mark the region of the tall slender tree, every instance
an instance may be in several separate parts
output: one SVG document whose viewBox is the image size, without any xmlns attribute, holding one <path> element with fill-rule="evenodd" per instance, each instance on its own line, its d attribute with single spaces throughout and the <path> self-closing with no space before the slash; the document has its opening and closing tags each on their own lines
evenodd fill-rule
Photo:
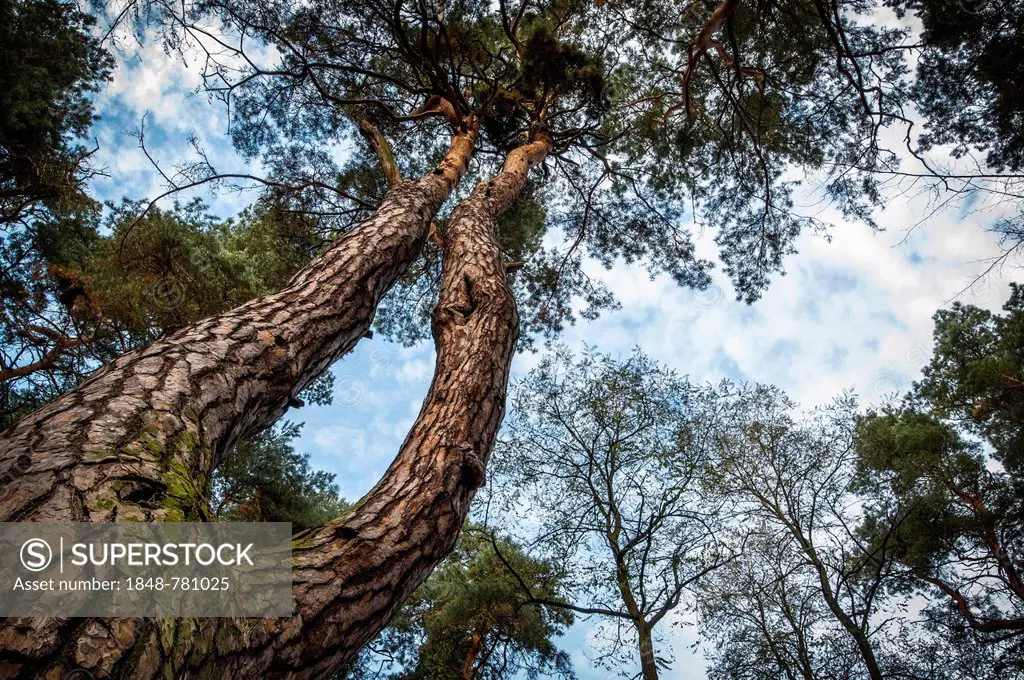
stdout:
<svg viewBox="0 0 1024 680">
<path fill-rule="evenodd" d="M 722 673 L 735 666 L 753 668 L 745 677 L 758 677 L 754 660 L 764 654 L 780 675 L 790 672 L 807 677 L 860 677 L 882 680 L 888 673 L 879 641 L 894 623 L 883 616 L 882 596 L 894 581 L 894 564 L 891 554 L 892 531 L 869 547 L 853 538 L 859 516 L 849 508 L 855 505 L 851 492 L 854 454 L 853 400 L 845 397 L 801 422 L 792 417 L 796 406 L 775 388 L 757 387 L 735 390 L 727 385 L 719 397 L 724 403 L 717 423 L 715 476 L 709 490 L 732 500 L 744 534 L 750 533 L 751 549 L 734 569 L 738 581 L 721 580 L 704 605 L 710 616 L 724 616 L 724 622 L 709 624 L 710 635 L 734 652 L 717 654 L 716 666 Z M 765 591 L 755 586 L 767 571 L 778 574 Z M 747 618 L 729 622 L 729 612 L 747 609 Z M 779 631 L 771 626 L 780 618 L 785 628 Z"/>
<path fill-rule="evenodd" d="M 524 524 L 535 525 L 538 549 L 567 568 L 569 600 L 560 606 L 601 619 L 611 639 L 602 662 L 616 669 L 638 660 L 644 680 L 653 680 L 670 664 L 667 655 L 655 649 L 658 636 L 693 585 L 731 559 L 731 550 L 718 539 L 721 518 L 714 503 L 698 499 L 699 480 L 706 475 L 714 415 L 700 390 L 638 353 L 622 363 L 593 353 L 576 361 L 564 350 L 547 359 L 515 388 L 515 414 L 499 447 L 499 480 L 511 507 L 529 508 Z"/>
<path fill-rule="evenodd" d="M 708 676 L 714 680 L 768 680 L 774 678 L 813 680 L 821 678 L 865 678 L 858 650 L 837 626 L 822 597 L 817 577 L 807 569 L 801 556 L 786 537 L 763 525 L 745 535 L 743 556 L 710 577 L 700 588 L 699 616 L 702 636 L 708 643 L 705 652 L 708 663 Z"/>
<path fill-rule="evenodd" d="M 795 420 L 792 403 L 772 388 L 748 388 L 721 394 L 729 406 L 720 409 L 716 441 L 722 456 L 709 491 L 733 498 L 746 548 L 743 556 L 703 585 L 702 604 L 708 638 L 715 642 L 711 670 L 712 677 L 892 677 L 953 679 L 1015 677 L 1021 673 L 1021 541 L 1020 504 L 1021 288 L 1014 284 L 1002 314 L 959 303 L 936 313 L 935 349 L 922 378 L 902 401 L 859 415 L 847 399 L 811 418 Z M 921 613 L 910 620 L 904 613 L 908 608 Z"/>
</svg>

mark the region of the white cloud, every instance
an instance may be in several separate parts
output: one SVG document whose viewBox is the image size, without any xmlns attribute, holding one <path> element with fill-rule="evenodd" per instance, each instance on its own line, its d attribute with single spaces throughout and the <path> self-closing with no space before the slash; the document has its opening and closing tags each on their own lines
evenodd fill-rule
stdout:
<svg viewBox="0 0 1024 680">
<path fill-rule="evenodd" d="M 361 454 L 365 449 L 365 434 L 361 429 L 343 425 L 336 425 L 319 428 L 313 432 L 312 441 L 319 447 L 332 454 L 337 452 L 342 447 L 348 452 L 357 451 Z"/>
<path fill-rule="evenodd" d="M 428 379 L 431 375 L 433 370 L 433 363 L 422 359 L 412 359 L 407 361 L 403 362 L 398 374 L 398 378 L 400 382 L 421 382 Z"/>
</svg>

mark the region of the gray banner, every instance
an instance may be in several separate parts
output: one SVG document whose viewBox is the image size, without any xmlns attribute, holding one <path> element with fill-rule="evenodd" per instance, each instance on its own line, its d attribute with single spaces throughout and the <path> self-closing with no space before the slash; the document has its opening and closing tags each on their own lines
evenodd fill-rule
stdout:
<svg viewBox="0 0 1024 680">
<path fill-rule="evenodd" d="M 287 523 L 224 523 L 0 523 L 0 616 L 123 617 L 173 617 L 290 616 L 293 612 L 291 581 L 291 525 Z"/>
</svg>

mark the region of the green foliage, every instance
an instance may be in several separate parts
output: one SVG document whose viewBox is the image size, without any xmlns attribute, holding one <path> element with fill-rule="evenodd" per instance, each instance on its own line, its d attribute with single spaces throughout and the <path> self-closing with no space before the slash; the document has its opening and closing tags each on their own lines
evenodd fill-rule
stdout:
<svg viewBox="0 0 1024 680">
<path fill-rule="evenodd" d="M 242 441 L 215 469 L 213 480 L 213 505 L 218 519 L 229 521 L 264 522 L 291 522 L 293 531 L 297 532 L 316 527 L 340 515 L 349 505 L 340 497 L 333 473 L 310 469 L 307 455 L 296 453 L 291 442 L 299 433 L 301 425 L 286 422 L 250 440 Z"/>
<path fill-rule="evenodd" d="M 1002 316 L 960 302 L 935 314 L 934 354 L 904 406 L 869 414 L 858 422 L 858 450 L 861 468 L 861 488 L 878 495 L 883 487 L 892 495 L 887 503 L 914 509 L 904 521 L 909 542 L 902 558 L 927 574 L 963 540 L 983 541 L 994 531 L 1015 542 L 1024 528 L 1017 517 L 1024 489 L 1024 319 L 1021 286 L 1013 285 Z M 1002 464 L 1002 470 L 989 469 L 988 458 Z"/>
<path fill-rule="evenodd" d="M 95 21 L 73 3 L 50 0 L 3 0 L 0 4 L 0 325 L 0 429 L 78 381 L 65 374 L 43 381 L 12 386 L 10 373 L 29 365 L 59 361 L 50 355 L 56 344 L 69 345 L 76 338 L 65 333 L 67 322 L 46 319 L 44 313 L 55 301 L 74 299 L 71 282 L 50 270 L 50 264 L 64 265 L 78 260 L 97 239 L 98 207 L 86 194 L 83 186 L 92 173 L 87 163 L 91 152 L 78 144 L 94 120 L 91 95 L 108 79 L 113 61 L 92 32 Z"/>
<path fill-rule="evenodd" d="M 112 60 L 92 31 L 96 21 L 73 3 L 56 0 L 1 0 L 0 5 L 0 228 L 15 223 L 25 224 L 48 211 L 66 215 L 89 204 L 80 187 L 88 174 L 86 162 L 90 152 L 75 143 L 88 132 L 94 117 L 90 97 L 109 76 Z"/>
<path fill-rule="evenodd" d="M 88 222 L 81 218 L 37 222 L 32 230 L 18 230 L 0 244 L 0 260 L 5 266 L 0 278 L 3 368 L 35 368 L 29 372 L 5 381 L 0 388 L 0 411 L 5 425 L 14 423 L 21 415 L 77 384 L 96 367 L 187 324 L 232 308 L 256 296 L 276 291 L 319 248 L 320 240 L 306 222 L 285 219 L 271 209 L 249 209 L 237 220 L 221 221 L 206 213 L 206 206 L 197 201 L 165 211 L 153 208 L 140 219 L 141 203 L 126 201 L 112 206 L 102 228 L 95 213 Z M 321 382 L 319 399 L 327 398 Z"/>
<path fill-rule="evenodd" d="M 1024 36 L 1020 33 L 1024 18 L 1024 3 L 1019 0 L 962 1 L 954 0 L 888 0 L 888 4 L 900 11 L 913 13 L 923 26 L 921 37 L 922 51 L 917 63 L 917 78 L 912 93 L 915 103 L 926 119 L 927 131 L 920 139 L 924 148 L 950 144 L 955 156 L 965 156 L 973 150 L 987 151 L 987 162 L 995 169 L 1016 172 L 1024 168 Z"/>
<path fill-rule="evenodd" d="M 268 42 L 279 59 L 261 71 L 259 57 L 237 73 L 225 65 L 207 84 L 211 92 L 232 102 L 235 143 L 245 154 L 265 156 L 274 178 L 291 188 L 287 207 L 329 221 L 344 214 L 332 233 L 340 233 L 377 193 L 363 180 L 351 195 L 323 189 L 349 170 L 336 168 L 325 148 L 354 141 L 354 120 L 371 119 L 391 140 L 406 177 L 429 168 L 446 148 L 448 130 L 435 119 L 423 119 L 425 103 L 445 99 L 461 122 L 474 118 L 482 124 L 470 183 L 497 172 L 504 154 L 540 127 L 550 133 L 556 148 L 545 165 L 543 188 L 535 192 L 545 233 L 560 236 L 510 259 L 524 264 L 511 280 L 520 307 L 523 346 L 538 336 L 551 337 L 580 317 L 590 318 L 616 305 L 610 294 L 581 270 L 588 255 L 607 267 L 620 262 L 643 264 L 652 275 L 667 274 L 683 287 L 710 286 L 713 261 L 697 255 L 694 226 L 712 225 L 725 272 L 733 281 L 738 298 L 753 302 L 780 272 L 800 233 L 828 226 L 798 205 L 799 177 L 820 177 L 831 200 L 848 216 L 871 222 L 872 208 L 882 201 L 875 172 L 894 169 L 897 161 L 878 142 L 885 127 L 904 120 L 906 31 L 878 28 L 864 16 L 877 6 L 868 0 L 741 3 L 698 49 L 695 42 L 711 19 L 714 3 L 679 3 L 662 0 L 499 2 L 468 0 L 396 4 L 379 0 L 318 0 L 303 4 L 234 0 L 158 11 L 172 47 L 181 44 L 195 19 L 212 13 L 225 22 L 224 30 Z M 425 318 L 438 287 L 439 258 L 430 250 L 383 304 L 377 329 L 394 339 L 413 343 L 430 335 Z"/>
<path fill-rule="evenodd" d="M 950 310 L 940 310 L 935 317 L 935 348 L 933 358 L 924 372 L 924 378 L 917 388 L 918 405 L 932 408 L 940 417 L 950 419 L 966 431 L 983 439 L 992 449 L 992 455 L 1018 480 L 1024 479 L 1024 286 L 1011 283 L 1011 295 L 1003 307 L 1004 315 L 995 314 L 972 306 L 955 303 Z"/>
<path fill-rule="evenodd" d="M 258 201 L 259 210 L 271 221 L 276 229 L 310 248 L 307 257 L 315 253 L 318 247 L 330 242 L 367 218 L 383 198 L 387 188 L 385 178 L 376 159 L 361 138 L 343 163 L 339 164 L 332 150 L 327 149 L 316 139 L 307 140 L 296 131 L 297 138 L 285 143 L 269 145 L 264 151 L 262 160 L 270 177 L 283 179 L 291 184 L 267 188 Z M 314 185 L 301 191 L 294 186 Z"/>
<path fill-rule="evenodd" d="M 897 499 L 901 509 L 914 508 L 901 521 L 892 549 L 902 562 L 923 573 L 929 573 L 937 559 L 944 558 L 965 535 L 983 535 L 992 518 L 977 515 L 969 508 L 960 507 L 956 494 L 968 494 L 981 498 L 990 482 L 981 455 L 958 435 L 955 430 L 926 414 L 910 410 L 891 410 L 872 414 L 859 421 L 857 445 L 859 476 L 856 487 L 869 496 L 879 496 L 885 488 Z M 885 504 L 868 515 L 863 530 L 868 535 L 888 533 L 895 508 Z"/>
<path fill-rule="evenodd" d="M 483 129 L 489 141 L 506 152 L 522 141 L 521 133 L 539 125 L 552 125 L 557 134 L 559 126 L 553 124 L 557 115 L 573 114 L 575 124 L 596 124 L 604 114 L 609 103 L 605 85 L 605 67 L 602 61 L 602 53 L 584 46 L 578 33 L 583 25 L 579 21 L 585 15 L 584 4 L 571 1 L 549 2 L 525 13 L 513 46 L 517 51 L 517 58 L 505 72 L 509 75 L 495 84 L 484 81 L 476 86 L 474 94 L 477 99 L 486 103 L 482 111 Z M 495 41 L 499 46 L 502 40 L 511 40 L 505 35 L 499 35 Z M 566 25 L 566 16 L 577 20 Z M 549 112 L 544 109 L 550 106 L 554 109 Z"/>
<path fill-rule="evenodd" d="M 646 84 L 629 95 L 637 101 L 634 135 L 615 147 L 623 167 L 643 168 L 653 189 L 688 199 L 694 208 L 693 221 L 715 227 L 719 253 L 740 300 L 754 301 L 783 268 L 784 257 L 792 254 L 797 236 L 808 230 L 822 231 L 826 225 L 799 207 L 796 197 L 803 176 L 819 179 L 829 197 L 845 215 L 872 224 L 872 206 L 880 201 L 875 172 L 891 167 L 895 157 L 884 151 L 878 137 L 880 129 L 899 120 L 899 104 L 905 69 L 898 46 L 905 38 L 903 31 L 880 28 L 861 17 L 873 6 L 871 2 L 739 2 L 714 35 L 715 43 L 702 52 L 693 42 L 710 20 L 717 3 L 689 3 L 683 10 L 678 3 L 644 0 L 634 31 L 637 42 L 625 50 L 631 63 L 629 80 Z M 691 277 L 700 272 L 699 262 L 692 262 L 689 273 L 683 269 L 684 257 L 669 274 Z"/>
<path fill-rule="evenodd" d="M 496 539 L 500 558 L 485 530 L 467 523 L 453 552 L 439 565 L 423 585 L 407 600 L 387 630 L 364 652 L 345 678 L 387 677 L 396 680 L 424 680 L 461 678 L 468 663 L 476 680 L 494 680 L 511 677 L 574 678 L 568 655 L 557 649 L 552 639 L 562 634 L 575 619 L 568 610 L 527 603 L 527 595 L 509 567 L 522 579 L 536 599 L 561 600 L 564 577 L 553 564 L 530 557 L 520 546 L 506 538 Z"/>
<path fill-rule="evenodd" d="M 962 628 L 990 644 L 999 639 L 1020 642 L 1020 621 L 1024 615 L 1024 590 L 1020 578 L 1024 548 L 1024 487 L 1021 444 L 1024 427 L 1024 315 L 1020 285 L 1013 285 L 1002 316 L 970 305 L 956 304 L 935 314 L 935 351 L 922 379 L 903 403 L 857 418 L 857 489 L 865 501 L 866 513 L 859 533 L 872 545 L 881 545 L 910 570 L 901 587 L 939 593 L 940 599 L 948 598 Z M 932 621 L 944 620 L 948 611 L 937 604 L 925 611 Z M 1015 653 L 1010 646 L 999 663 L 1010 663 Z"/>
<path fill-rule="evenodd" d="M 546 217 L 544 205 L 537 195 L 535 184 L 529 183 L 517 197 L 512 206 L 498 218 L 499 229 L 497 237 L 503 252 L 510 262 L 520 262 L 539 250 L 546 230 L 545 221 Z"/>
<path fill-rule="evenodd" d="M 278 245 L 264 240 L 257 234 L 244 234 L 233 240 L 234 225 L 221 223 L 205 213 L 205 206 L 198 202 L 174 207 L 173 211 L 152 210 L 141 220 L 135 220 L 141 206 L 130 201 L 114 208 L 110 237 L 102 239 L 78 272 L 85 299 L 78 304 L 86 304 L 93 313 L 141 336 L 143 342 L 212 314 L 230 309 L 255 296 L 273 291 L 275 282 L 264 280 L 278 273 L 277 262 L 267 262 L 277 253 L 262 249 Z M 242 249 L 250 245 L 261 249 L 251 254 Z"/>
</svg>

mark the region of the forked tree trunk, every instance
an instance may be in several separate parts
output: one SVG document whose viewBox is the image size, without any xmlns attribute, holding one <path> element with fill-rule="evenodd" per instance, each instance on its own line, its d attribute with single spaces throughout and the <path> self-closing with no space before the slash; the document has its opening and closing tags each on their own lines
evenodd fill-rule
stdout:
<svg viewBox="0 0 1024 680">
<path fill-rule="evenodd" d="M 880 667 L 870 640 L 865 632 L 844 609 L 833 589 L 826 570 L 816 553 L 806 540 L 800 539 L 808 558 L 818 575 L 823 597 L 835 617 L 853 639 L 859 651 L 866 670 L 871 680 L 885 680 Z"/>
<path fill-rule="evenodd" d="M 339 357 L 352 349 L 370 327 L 378 301 L 417 257 L 434 214 L 465 171 L 471 153 L 473 133 L 455 135 L 450 151 L 438 169 L 418 180 L 392 186 L 376 212 L 294 276 L 282 290 L 200 322 L 108 364 L 77 388 L 20 421 L 0 439 L 0 521 L 90 521 L 179 519 L 199 511 L 200 499 L 171 491 L 185 483 L 202 491 L 213 463 L 239 440 L 276 422 L 299 392 Z"/>
<path fill-rule="evenodd" d="M 437 355 L 434 380 L 419 415 L 397 457 L 379 483 L 350 512 L 303 537 L 293 552 L 293 590 L 298 614 L 291 618 L 249 619 L 104 620 L 9 620 L 0 625 L 0 670 L 29 677 L 48 672 L 58 678 L 75 667 L 87 668 L 96 677 L 322 678 L 353 659 L 454 544 L 476 489 L 484 482 L 484 470 L 503 416 L 509 368 L 517 339 L 518 320 L 494 233 L 496 215 L 509 206 L 524 185 L 529 168 L 541 162 L 551 147 L 546 135 L 512 152 L 499 176 L 478 186 L 454 212 L 445 235 L 442 291 L 433 326 Z M 44 493 L 16 502 L 35 518 L 101 517 L 89 512 L 90 495 L 76 490 L 75 479 L 96 480 L 80 470 L 102 464 L 117 472 L 117 459 L 126 454 L 120 441 L 109 453 L 81 455 L 81 444 L 68 453 L 52 445 L 53 456 L 68 461 L 62 468 L 35 471 L 35 452 L 27 476 L 51 475 L 50 487 L 69 487 L 68 494 Z M 80 398 L 56 410 L 50 417 L 56 430 L 85 420 L 84 442 L 91 442 L 92 433 L 126 425 L 92 417 L 84 409 L 96 408 Z M 174 370 L 139 374 L 128 369 L 151 358 L 144 355 L 111 369 L 129 375 L 117 387 L 139 385 L 139 376 L 153 381 L 152 394 L 182 380 Z M 256 329 L 259 362 L 290 350 L 291 335 L 282 346 L 275 341 L 279 322 L 273 316 Z M 321 292 L 314 272 L 297 277 L 299 288 L 327 304 L 331 291 Z M 236 409 L 245 392 L 205 407 L 215 413 Z M 33 435 L 48 438 L 37 416 L 27 419 L 29 431 L 19 434 L 28 443 Z M 188 422 L 188 416 L 171 401 L 161 411 L 177 422 Z M 141 506 L 136 499 L 134 505 L 148 520 L 168 517 L 167 512 Z M 120 409 L 137 406 L 109 388 Z M 325 311 L 315 307 L 304 312 L 311 324 Z M 215 371 L 199 366 L 203 379 L 219 380 Z M 171 344 L 168 350 L 189 358 L 188 348 Z M 269 312 L 282 316 L 295 310 L 280 305 Z M 164 402 L 155 400 L 137 409 L 138 415 Z M 249 355 L 231 354 L 240 365 L 253 360 Z M 298 360 L 280 361 L 283 371 Z M 379 213 L 395 202 L 391 195 Z M 367 286 L 367 298 L 377 291 Z M 199 360 L 207 356 L 193 349 Z"/>
<path fill-rule="evenodd" d="M 112 362 L 77 388 L 20 421 L 0 437 L 0 521 L 157 521 L 205 518 L 207 499 L 203 498 L 214 463 L 238 441 L 274 423 L 307 385 L 362 338 L 370 327 L 378 302 L 418 256 L 434 215 L 468 168 L 476 129 L 454 134 L 449 151 L 436 170 L 418 180 L 393 185 L 375 213 L 294 276 L 282 290 L 203 321 Z M 51 621 L 17 622 L 0 622 L 0 677 L 13 668 L 32 669 L 49 662 L 69 640 L 60 637 L 81 624 Z"/>
<path fill-rule="evenodd" d="M 636 631 L 641 668 L 641 677 L 645 680 L 658 680 L 659 676 L 654 652 L 652 630 L 633 592 L 625 563 L 617 559 L 616 583 L 631 621 Z"/>
</svg>

